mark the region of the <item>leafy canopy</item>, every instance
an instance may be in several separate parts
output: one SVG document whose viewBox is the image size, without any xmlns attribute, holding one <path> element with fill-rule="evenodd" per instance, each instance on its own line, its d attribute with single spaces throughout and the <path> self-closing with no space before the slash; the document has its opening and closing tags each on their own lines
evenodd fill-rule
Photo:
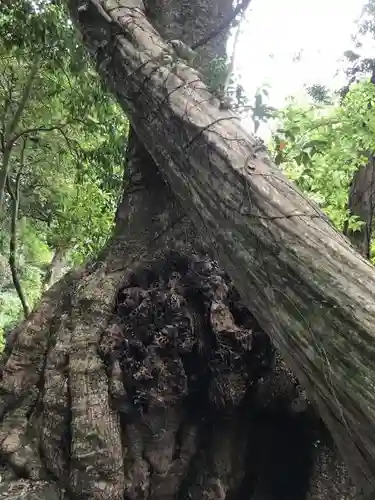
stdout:
<svg viewBox="0 0 375 500">
<path fill-rule="evenodd" d="M 375 153 L 375 115 L 373 111 L 375 103 L 375 86 L 369 82 L 361 82 L 352 86 L 340 104 L 329 105 L 313 104 L 309 107 L 301 108 L 293 103 L 278 112 L 277 116 L 281 123 L 274 137 L 272 146 L 275 156 L 275 160 L 298 186 L 320 205 L 340 230 L 344 228 L 345 221 L 349 221 L 352 227 L 358 227 L 358 221 L 349 217 L 347 205 L 349 187 L 355 172 L 368 163 L 369 155 Z"/>
<path fill-rule="evenodd" d="M 3 209 L 0 214 L 0 268 L 2 272 L 0 282 L 0 310 L 7 312 L 0 315 L 0 331 L 18 319 L 21 309 L 13 287 L 8 264 L 11 222 L 14 205 L 12 198 L 19 177 L 18 219 L 16 229 L 17 251 L 16 258 L 18 275 L 28 301 L 31 307 L 41 294 L 46 273 L 56 252 L 64 254 L 64 270 L 96 254 L 110 235 L 115 211 L 122 186 L 123 154 L 128 128 L 128 124 L 119 108 L 103 88 L 91 63 L 78 40 L 64 9 L 55 2 L 13 0 L 0 10 L 0 36 L 3 42 L 0 51 L 0 172 L 7 180 Z M 11 145 L 8 166 L 4 160 L 9 143 Z M 18 112 L 19 118 L 10 136 L 10 130 Z"/>
</svg>

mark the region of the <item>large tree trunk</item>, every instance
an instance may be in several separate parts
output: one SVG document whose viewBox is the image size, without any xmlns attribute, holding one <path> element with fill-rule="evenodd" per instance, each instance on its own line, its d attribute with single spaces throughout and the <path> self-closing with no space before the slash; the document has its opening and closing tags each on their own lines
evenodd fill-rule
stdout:
<svg viewBox="0 0 375 500">
<path fill-rule="evenodd" d="M 78 17 L 76 2 L 70 1 L 71 14 L 78 20 L 85 42 L 97 59 L 99 70 L 130 117 L 135 130 L 197 226 L 204 230 L 224 267 L 262 328 L 269 333 L 290 366 L 306 388 L 346 459 L 358 486 L 364 494 L 373 494 L 375 483 L 375 410 L 373 340 L 375 275 L 371 266 L 357 255 L 345 239 L 337 233 L 317 207 L 304 198 L 271 163 L 266 153 L 257 151 L 256 141 L 245 132 L 236 116 L 215 106 L 199 75 L 180 61 L 166 62 L 161 55 L 171 50 L 147 20 L 142 1 L 123 1 L 119 2 L 97 2 Z"/>
<path fill-rule="evenodd" d="M 245 306 L 231 282 L 211 256 L 207 246 L 194 228 L 132 128 L 127 151 L 127 187 L 117 213 L 114 236 L 96 262 L 66 277 L 48 291 L 38 309 L 9 336 L 2 366 L 0 448 L 1 470 L 0 499 L 56 499 L 64 486 L 69 498 L 100 500 L 143 499 L 312 500 L 354 500 L 355 492 L 327 432 L 315 413 L 298 382 L 286 367 L 267 336 Z M 200 26 L 204 8 L 212 27 L 232 10 L 226 1 L 216 10 L 206 2 L 169 3 L 175 19 L 190 19 L 186 31 L 169 16 L 149 2 L 148 14 L 164 35 L 182 38 L 189 42 L 210 25 Z M 226 43 L 224 37 L 201 52 L 202 65 L 215 53 L 221 54 Z M 259 292 L 253 287 L 254 301 Z"/>
<path fill-rule="evenodd" d="M 53 488 L 52 480 L 65 487 L 71 499 L 123 499 L 123 491 L 129 499 L 214 499 L 301 500 L 353 500 L 354 494 L 346 475 L 339 477 L 340 465 L 332 455 L 330 443 L 297 382 L 275 353 L 268 339 L 245 308 L 233 287 L 219 268 L 204 252 L 198 253 L 189 243 L 193 234 L 186 239 L 168 228 L 159 242 L 171 249 L 155 251 L 146 239 L 128 244 L 122 262 L 128 269 L 126 273 L 110 269 L 122 244 L 118 243 L 103 264 L 74 278 L 70 276 L 48 293 L 40 309 L 19 330 L 7 348 L 13 347 L 4 367 L 2 383 L 3 415 L 1 431 L 1 455 L 9 469 L 2 471 L 4 484 L 0 488 L 0 497 L 21 500 L 20 488 Z M 140 249 L 145 251 L 144 260 L 130 266 Z M 51 498 L 40 493 L 25 498 Z"/>
</svg>

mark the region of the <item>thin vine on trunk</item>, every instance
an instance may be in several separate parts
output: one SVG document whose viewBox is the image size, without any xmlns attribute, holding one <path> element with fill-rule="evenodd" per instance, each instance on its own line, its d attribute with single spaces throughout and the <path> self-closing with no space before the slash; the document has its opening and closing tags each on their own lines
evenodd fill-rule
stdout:
<svg viewBox="0 0 375 500">
<path fill-rule="evenodd" d="M 375 414 L 373 340 L 375 277 L 373 268 L 356 254 L 345 238 L 336 231 L 322 212 L 296 189 L 273 164 L 257 140 L 245 132 L 237 116 L 229 111 L 220 110 L 196 71 L 173 57 L 173 52 L 146 18 L 143 2 L 122 0 L 114 6 L 105 1 L 98 2 L 101 8 L 78 13 L 76 2 L 70 2 L 72 16 L 79 25 L 84 40 L 97 62 L 98 70 L 127 113 L 138 136 L 153 158 L 189 216 L 204 233 L 217 253 L 220 263 L 230 276 L 245 302 L 263 329 L 269 333 L 290 367 L 306 388 L 346 459 L 359 488 L 366 494 L 372 494 L 375 488 Z"/>
</svg>

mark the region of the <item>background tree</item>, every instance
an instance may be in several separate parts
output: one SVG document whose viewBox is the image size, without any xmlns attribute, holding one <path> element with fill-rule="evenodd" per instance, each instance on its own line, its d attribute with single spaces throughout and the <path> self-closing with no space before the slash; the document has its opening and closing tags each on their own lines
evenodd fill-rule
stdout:
<svg viewBox="0 0 375 500">
<path fill-rule="evenodd" d="M 373 170 L 373 159 L 374 147 L 373 138 L 374 60 L 361 55 L 361 48 L 368 46 L 374 34 L 374 6 L 372 0 L 365 5 L 358 27 L 358 33 L 353 39 L 355 51 L 349 50 L 344 53 L 347 64 L 346 73 L 349 83 L 336 94 L 320 85 L 313 86 L 307 90 L 316 103 L 309 108 L 302 109 L 296 105 L 289 106 L 278 115 L 282 123 L 274 139 L 274 145 L 277 163 L 284 162 L 286 170 L 292 178 L 322 206 L 340 230 L 344 231 L 358 250 L 368 259 L 373 255 L 371 246 L 372 238 L 374 209 Z"/>
<path fill-rule="evenodd" d="M 0 28 L 5 41 L 0 58 L 0 97 L 2 165 L 1 172 L 3 209 L 0 216 L 2 229 L 1 254 L 3 269 L 0 297 L 3 314 L 0 324 L 0 330 L 8 327 L 18 320 L 21 311 L 12 288 L 12 282 L 22 303 L 25 316 L 39 298 L 42 290 L 47 288 L 71 266 L 95 255 L 110 234 L 121 184 L 124 140 L 127 132 L 127 123 L 110 97 L 103 91 L 83 51 L 75 41 L 72 28 L 59 7 L 47 2 L 39 2 L 33 11 L 25 2 L 14 2 L 9 9 L 3 10 L 0 16 Z M 57 33 L 61 36 L 59 40 L 53 40 Z M 19 37 L 21 23 L 23 36 Z"/>
<path fill-rule="evenodd" d="M 350 187 L 348 206 L 349 212 L 359 218 L 363 223 L 360 228 L 354 231 L 349 226 L 345 227 L 345 232 L 354 244 L 365 257 L 370 258 L 371 252 L 371 243 L 373 228 L 375 190 L 374 185 L 375 175 L 373 150 L 369 149 L 365 154 L 367 157 L 367 162 L 354 175 Z M 345 56 L 349 64 L 347 71 L 348 79 L 348 85 L 341 90 L 340 95 L 344 96 L 352 84 L 359 81 L 364 80 L 370 81 L 372 85 L 375 84 L 375 69 L 374 60 L 360 55 L 357 50 L 361 51 L 361 47 L 368 44 L 371 39 L 374 40 L 374 4 L 372 0 L 369 0 L 364 7 L 358 29 L 358 34 L 353 40 L 355 43 L 355 52 L 351 50 L 345 52 Z M 369 110 L 373 107 L 373 102 L 371 96 L 367 103 Z M 361 125 L 361 129 L 368 129 L 368 122 L 364 121 Z"/>
<path fill-rule="evenodd" d="M 348 222 L 353 229 L 359 228 L 358 218 L 348 212 L 348 192 L 354 173 L 367 164 L 368 159 L 365 152 L 374 150 L 372 109 L 368 109 L 368 101 L 374 99 L 374 86 L 370 83 L 365 82 L 353 86 L 340 104 L 322 105 L 317 103 L 303 109 L 297 104 L 292 104 L 278 112 L 278 116 L 281 122 L 273 140 L 276 160 L 294 181 L 320 205 L 339 229 L 343 231 Z"/>
</svg>

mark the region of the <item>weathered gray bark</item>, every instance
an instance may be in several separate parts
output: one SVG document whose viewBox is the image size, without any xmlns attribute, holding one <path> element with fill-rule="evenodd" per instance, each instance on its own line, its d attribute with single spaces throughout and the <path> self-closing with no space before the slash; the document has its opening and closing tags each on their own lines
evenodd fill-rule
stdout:
<svg viewBox="0 0 375 500">
<path fill-rule="evenodd" d="M 127 188 L 117 213 L 115 234 L 96 262 L 75 274 L 71 273 L 48 291 L 37 311 L 10 336 L 3 362 L 0 396 L 1 405 L 0 456 L 6 467 L 0 471 L 3 480 L 9 478 L 11 465 L 13 481 L 0 485 L 0 499 L 31 500 L 58 497 L 54 482 L 67 488 L 70 498 L 99 500 L 131 498 L 148 500 L 222 498 L 234 500 L 353 500 L 355 495 L 343 465 L 296 379 L 274 351 L 268 338 L 245 307 L 230 281 L 206 252 L 199 235 L 156 168 L 154 163 L 132 129 L 127 150 Z M 174 13 L 174 21 L 149 7 L 149 15 L 161 30 L 167 29 L 188 41 L 202 35 L 192 29 L 194 14 L 199 22 L 203 18 L 198 6 L 208 9 L 206 2 L 168 2 Z M 219 14 L 213 8 L 208 24 L 218 25 L 217 16 L 225 16 L 230 4 L 223 0 Z M 223 50 L 225 39 L 216 46 L 202 49 L 202 60 Z M 179 20 L 183 14 L 192 22 L 184 31 Z"/>
<path fill-rule="evenodd" d="M 269 332 L 285 359 L 307 389 L 348 463 L 352 474 L 364 494 L 371 494 L 375 485 L 375 412 L 373 342 L 375 276 L 372 267 L 353 252 L 347 241 L 335 231 L 321 212 L 298 192 L 272 164 L 265 152 L 256 152 L 256 142 L 243 129 L 237 118 L 229 112 L 219 111 L 196 73 L 181 62 L 162 65 L 158 59 L 168 47 L 145 17 L 142 1 L 100 2 L 107 15 L 93 8 L 80 26 L 84 40 L 98 61 L 99 70 L 128 114 L 137 133 L 197 226 L 204 230 L 218 254 L 220 262 L 233 280 L 242 297 L 265 331 Z M 71 1 L 70 6 L 73 17 L 77 18 L 77 5 Z M 105 21 L 109 15 L 112 22 Z"/>
<path fill-rule="evenodd" d="M 45 479 L 55 479 L 60 486 L 66 486 L 69 498 L 98 499 L 122 499 L 124 490 L 128 498 L 162 500 L 175 498 L 199 500 L 206 498 L 274 500 L 339 500 L 354 500 L 355 496 L 347 477 L 334 477 L 340 467 L 330 448 L 324 451 L 325 438 L 321 426 L 309 407 L 298 383 L 274 353 L 269 341 L 239 300 L 232 286 L 214 262 L 190 246 L 191 238 L 167 229 L 159 242 L 167 248 L 176 245 L 176 251 L 155 250 L 146 239 L 129 244 L 122 260 L 128 271 L 111 270 L 105 263 L 93 269 L 88 268 L 76 276 L 71 275 L 48 292 L 38 312 L 19 328 L 9 343 L 1 381 L 2 419 L 0 431 L 1 455 L 16 476 L 26 477 L 30 481 L 12 481 L 0 487 L 0 499 L 35 500 L 45 498 L 41 492 L 31 497 L 31 491 L 47 487 Z M 150 249 L 132 269 L 131 260 L 145 247 Z M 29 496 L 22 497 L 21 492 L 28 487 Z M 4 481 L 11 478 L 1 471 Z"/>
</svg>

